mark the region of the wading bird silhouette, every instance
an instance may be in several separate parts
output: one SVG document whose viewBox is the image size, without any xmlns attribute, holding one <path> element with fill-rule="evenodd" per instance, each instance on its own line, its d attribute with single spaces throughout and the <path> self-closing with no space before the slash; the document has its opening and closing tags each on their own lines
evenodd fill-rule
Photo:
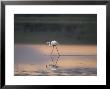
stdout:
<svg viewBox="0 0 110 89">
<path fill-rule="evenodd" d="M 53 40 L 54 41 L 46 42 L 51 48 L 52 45 L 52 50 L 50 54 L 51 59 L 52 63 L 53 64 L 49 64 L 50 68 L 51 66 L 53 70 L 58 67 L 57 65 L 58 59 L 59 61 L 60 54 L 58 49 L 57 46 L 59 43 L 57 41 Z M 56 56 L 56 55 L 53 55 L 54 50 L 56 47 L 57 54 L 58 54 L 57 57 L 58 56 L 56 60 L 55 59 L 54 61 L 54 56 Z M 46 69 L 48 67 L 46 64 Z M 53 62 L 55 61 L 55 63 Z"/>
</svg>

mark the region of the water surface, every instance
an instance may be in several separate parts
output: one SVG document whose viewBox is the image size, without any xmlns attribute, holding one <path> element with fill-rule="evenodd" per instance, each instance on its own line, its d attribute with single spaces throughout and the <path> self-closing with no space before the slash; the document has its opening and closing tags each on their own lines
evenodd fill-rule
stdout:
<svg viewBox="0 0 110 89">
<path fill-rule="evenodd" d="M 53 59 L 54 57 L 54 62 L 51 61 L 50 52 L 51 54 L 52 47 L 48 47 L 48 45 L 29 45 L 19 44 L 15 44 L 14 53 L 14 58 L 15 66 L 14 71 L 15 76 L 96 76 L 97 74 L 97 55 L 96 46 L 94 45 L 59 45 L 58 48 L 60 55 L 61 55 L 58 60 L 57 65 L 59 67 L 55 69 L 57 70 L 51 70 L 51 69 L 48 65 L 48 68 L 46 68 L 46 65 L 53 64 L 55 63 L 58 56 L 57 57 L 57 52 L 55 49 L 53 55 L 54 53 Z"/>
</svg>

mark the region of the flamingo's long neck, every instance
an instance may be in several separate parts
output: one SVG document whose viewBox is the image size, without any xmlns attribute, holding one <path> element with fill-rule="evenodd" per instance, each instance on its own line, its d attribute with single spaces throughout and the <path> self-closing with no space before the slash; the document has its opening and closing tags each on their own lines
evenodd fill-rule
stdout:
<svg viewBox="0 0 110 89">
<path fill-rule="evenodd" d="M 51 46 L 51 42 L 49 42 L 49 46 Z"/>
</svg>

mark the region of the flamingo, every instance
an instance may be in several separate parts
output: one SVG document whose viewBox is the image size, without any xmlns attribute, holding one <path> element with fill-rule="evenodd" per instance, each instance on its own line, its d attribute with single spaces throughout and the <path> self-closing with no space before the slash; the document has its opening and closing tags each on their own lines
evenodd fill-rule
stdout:
<svg viewBox="0 0 110 89">
<path fill-rule="evenodd" d="M 51 65 L 53 67 L 55 67 L 57 63 L 60 56 L 57 46 L 59 43 L 56 41 L 54 40 L 46 43 L 50 46 L 52 46 L 52 50 L 50 54 L 50 56 L 52 60 L 53 63 L 53 57 L 52 56 L 54 49 L 55 48 L 56 48 L 58 55 L 57 61 L 56 62 L 53 66 Z M 47 64 L 46 67 L 47 69 Z"/>
</svg>

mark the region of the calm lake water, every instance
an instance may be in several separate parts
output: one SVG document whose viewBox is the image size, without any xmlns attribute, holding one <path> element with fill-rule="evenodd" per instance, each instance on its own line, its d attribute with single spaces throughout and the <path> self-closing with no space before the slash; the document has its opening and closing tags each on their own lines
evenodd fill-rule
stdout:
<svg viewBox="0 0 110 89">
<path fill-rule="evenodd" d="M 60 45 L 58 46 L 58 50 L 61 56 L 59 58 L 56 65 L 58 67 L 54 69 L 53 70 L 51 66 L 48 65 L 53 64 L 55 64 L 58 57 L 58 53 L 57 53 L 56 49 L 54 49 L 53 54 L 53 63 L 50 56 L 51 50 L 52 52 L 52 47 L 50 47 L 47 45 L 31 45 L 15 44 L 14 53 L 14 72 L 15 76 L 96 76 L 97 74 L 97 50 L 96 45 Z"/>
</svg>

